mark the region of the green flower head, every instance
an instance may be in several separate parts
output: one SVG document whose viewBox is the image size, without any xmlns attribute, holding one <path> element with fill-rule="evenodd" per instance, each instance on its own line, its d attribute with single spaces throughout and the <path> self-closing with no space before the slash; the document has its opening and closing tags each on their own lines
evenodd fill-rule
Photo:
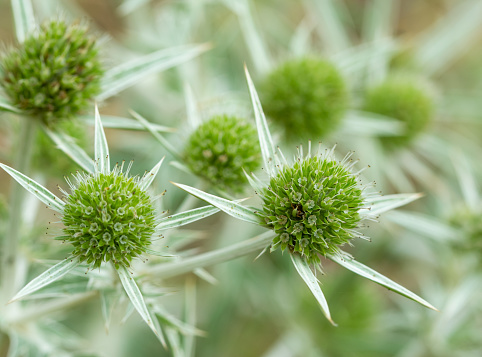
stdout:
<svg viewBox="0 0 482 357">
<path fill-rule="evenodd" d="M 247 172 L 256 170 L 260 165 L 261 157 L 256 129 L 252 125 L 237 117 L 224 115 L 217 115 L 200 125 L 190 137 L 185 150 L 185 160 L 193 172 L 203 178 L 216 187 L 237 192 L 241 191 L 247 182 L 243 170 Z"/>
<path fill-rule="evenodd" d="M 433 104 L 432 99 L 417 83 L 410 80 L 396 77 L 389 79 L 368 91 L 365 98 L 363 109 L 367 111 L 396 119 L 403 123 L 405 127 L 403 135 L 398 137 L 382 138 L 384 144 L 388 147 L 396 147 L 405 146 L 411 142 L 425 129 L 432 119 L 433 113 Z"/>
<path fill-rule="evenodd" d="M 267 76 L 260 88 L 260 93 L 265 113 L 283 128 L 287 137 L 296 139 L 300 137 L 309 138 L 321 138 L 325 137 L 337 128 L 347 107 L 348 97 L 344 80 L 334 65 L 325 60 L 314 58 L 303 58 L 289 61 L 280 66 Z"/>
<path fill-rule="evenodd" d="M 0 77 L 0 82 L 3 88 L 14 104 L 29 115 L 40 118 L 47 124 L 59 119 L 70 118 L 86 107 L 90 99 L 100 91 L 100 79 L 103 72 L 98 56 L 98 51 L 95 38 L 88 35 L 86 27 L 78 24 L 69 25 L 61 21 L 52 21 L 43 24 L 37 32 L 26 39 L 20 47 L 9 52 L 1 59 L 0 64 L 3 73 Z"/>
<path fill-rule="evenodd" d="M 274 230 L 277 235 L 272 242 L 272 250 L 279 248 L 283 251 L 287 249 L 292 253 L 298 252 L 310 263 L 316 264 L 320 262 L 319 255 L 323 256 L 340 253 L 340 247 L 347 243 L 353 238 L 361 235 L 356 230 L 360 225 L 361 217 L 359 212 L 364 206 L 363 187 L 360 186 L 358 176 L 349 171 L 353 163 L 350 159 L 351 154 L 347 155 L 343 161 L 339 162 L 332 158 L 332 150 L 323 154 L 304 157 L 300 155 L 293 165 L 286 165 L 278 170 L 277 174 L 271 177 L 268 186 L 262 189 L 259 193 L 263 201 L 263 209 L 260 213 L 263 225 Z"/>
<path fill-rule="evenodd" d="M 72 255 L 78 258 L 80 262 L 86 262 L 94 268 L 99 268 L 103 262 L 113 262 L 116 268 L 121 264 L 128 267 L 133 259 L 145 253 L 151 242 L 151 236 L 155 233 L 156 216 L 150 197 L 139 185 L 140 177 L 128 177 L 129 167 L 126 172 L 122 172 L 123 167 L 116 166 L 109 174 L 100 173 L 92 174 L 78 173 L 74 175 L 74 182 L 67 180 L 72 191 L 70 194 L 64 192 L 65 205 L 62 220 L 65 226 L 63 238 L 74 246 Z"/>
</svg>

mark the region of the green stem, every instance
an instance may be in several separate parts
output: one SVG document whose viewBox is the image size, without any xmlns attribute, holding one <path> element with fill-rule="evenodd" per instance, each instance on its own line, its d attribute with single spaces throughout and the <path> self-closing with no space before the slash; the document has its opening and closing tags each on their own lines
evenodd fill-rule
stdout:
<svg viewBox="0 0 482 357">
<path fill-rule="evenodd" d="M 255 237 L 230 246 L 188 258 L 171 263 L 161 264 L 150 269 L 144 272 L 145 275 L 155 276 L 157 278 L 165 279 L 184 274 L 192 271 L 196 269 L 228 261 L 263 249 L 271 242 L 275 234 L 274 232 L 269 231 Z"/>
<path fill-rule="evenodd" d="M 0 303 L 7 300 L 22 282 L 18 282 L 16 278 L 16 267 L 18 243 L 20 239 L 20 232 L 22 216 L 22 212 L 25 190 L 16 182 L 12 180 L 10 213 L 7 233 L 2 242 L 2 258 L 1 262 L 2 276 L 0 281 L 1 287 L 0 294 L 1 298 Z M 32 119 L 26 117 L 22 118 L 21 129 L 19 136 L 17 152 L 14 162 L 14 168 L 24 174 L 28 175 L 31 161 L 31 155 L 37 129 L 37 123 Z"/>
</svg>

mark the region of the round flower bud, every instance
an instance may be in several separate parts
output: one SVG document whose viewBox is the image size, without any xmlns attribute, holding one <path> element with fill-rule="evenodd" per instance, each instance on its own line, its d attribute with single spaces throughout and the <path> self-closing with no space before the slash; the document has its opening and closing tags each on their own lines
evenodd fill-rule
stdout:
<svg viewBox="0 0 482 357">
<path fill-rule="evenodd" d="M 40 118 L 47 124 L 59 119 L 69 118 L 85 108 L 89 100 L 100 91 L 100 79 L 103 72 L 100 63 L 94 37 L 88 36 L 86 26 L 77 25 L 68 25 L 61 21 L 53 21 L 42 24 L 38 32 L 28 37 L 20 47 L 9 52 L 1 59 L 0 64 L 2 71 L 0 82 L 4 90 L 14 104 L 29 115 Z"/>
<path fill-rule="evenodd" d="M 432 119 L 433 111 L 433 103 L 431 97 L 416 83 L 412 81 L 400 78 L 392 78 L 369 90 L 366 95 L 363 108 L 366 111 L 382 115 L 396 119 L 400 121 L 404 124 L 404 133 L 400 136 L 394 136 L 382 138 L 382 142 L 389 147 L 398 147 L 407 145 L 420 133 L 424 130 Z"/>
<path fill-rule="evenodd" d="M 359 211 L 364 205 L 364 199 L 357 175 L 351 173 L 345 164 L 323 156 L 300 158 L 293 165 L 281 168 L 276 176 L 271 177 L 268 187 L 261 191 L 260 195 L 263 201 L 263 209 L 260 213 L 263 225 L 274 230 L 277 234 L 272 243 L 272 250 L 280 247 L 282 251 L 288 249 L 290 253 L 299 252 L 309 263 L 316 264 L 320 262 L 319 255 L 336 254 L 341 246 L 348 242 L 353 238 L 360 235 L 354 230 L 359 227 L 361 219 Z"/>
<path fill-rule="evenodd" d="M 449 221 L 454 228 L 458 229 L 461 233 L 458 239 L 453 242 L 455 248 L 464 252 L 477 252 L 479 255 L 482 251 L 482 210 L 480 207 L 477 209 L 473 209 L 466 207 L 461 207 L 456 210 Z"/>
<path fill-rule="evenodd" d="M 325 60 L 313 58 L 304 58 L 286 62 L 269 74 L 259 88 L 264 111 L 276 123 L 283 128 L 287 137 L 297 139 L 301 137 L 322 138 L 331 133 L 339 124 L 348 104 L 348 95 L 344 80 L 334 65 Z"/>
<path fill-rule="evenodd" d="M 64 224 L 65 240 L 72 244 L 74 248 L 72 255 L 77 257 L 82 262 L 87 262 L 93 269 L 101 266 L 102 262 L 113 262 L 116 268 L 122 265 L 128 267 L 134 258 L 144 253 L 151 243 L 151 237 L 155 230 L 156 221 L 155 212 L 149 195 L 138 186 L 138 177 L 128 177 L 118 167 L 109 174 L 86 175 L 78 172 L 75 177 L 76 184 L 71 184 L 72 192 L 64 198 L 66 203 L 62 220 Z"/>
<path fill-rule="evenodd" d="M 36 170 L 55 176 L 63 177 L 67 173 L 71 173 L 76 171 L 80 168 L 75 162 L 63 153 L 53 144 L 51 139 L 42 131 L 38 131 L 33 154 L 32 164 Z M 75 140 L 75 143 L 84 150 L 88 149 L 90 143 L 88 137 L 87 128 L 77 121 L 75 120 L 63 120 L 57 123 L 56 128 L 59 131 L 64 133 Z"/>
<path fill-rule="evenodd" d="M 203 178 L 216 187 L 237 192 L 242 190 L 247 180 L 243 171 L 250 172 L 255 170 L 259 167 L 261 158 L 256 129 L 252 125 L 237 117 L 224 115 L 218 115 L 200 125 L 190 137 L 185 149 L 185 161 L 194 173 Z"/>
</svg>

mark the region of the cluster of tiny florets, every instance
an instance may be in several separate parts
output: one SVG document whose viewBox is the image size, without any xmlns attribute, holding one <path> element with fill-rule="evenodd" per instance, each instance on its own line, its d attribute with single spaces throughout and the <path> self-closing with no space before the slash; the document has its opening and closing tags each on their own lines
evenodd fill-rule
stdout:
<svg viewBox="0 0 482 357">
<path fill-rule="evenodd" d="M 261 156 L 258 141 L 257 132 L 253 125 L 237 117 L 224 115 L 217 115 L 199 126 L 189 139 L 185 151 L 185 158 L 186 162 L 193 172 L 205 179 L 215 187 L 232 191 L 241 191 L 245 185 L 247 181 L 243 171 L 250 172 L 256 170 L 260 164 Z"/>
<path fill-rule="evenodd" d="M 455 212 L 449 221 L 451 225 L 460 231 L 461 233 L 457 240 L 454 243 L 455 248 L 466 251 L 482 253 L 482 208 L 474 209 L 463 207 L 455 211 Z"/>
<path fill-rule="evenodd" d="M 304 58 L 286 62 L 269 74 L 259 88 L 264 111 L 272 120 L 283 128 L 287 138 L 313 137 L 324 138 L 338 126 L 347 107 L 348 101 L 348 96 L 344 80 L 334 65 L 325 60 L 314 58 Z"/>
<path fill-rule="evenodd" d="M 63 238 L 74 246 L 72 254 L 82 262 L 86 262 L 93 268 L 99 268 L 103 262 L 113 262 L 116 268 L 122 265 L 128 267 L 133 259 L 144 253 L 151 243 L 151 238 L 155 231 L 156 219 L 155 212 L 149 195 L 138 187 L 138 177 L 130 177 L 117 168 L 108 174 L 102 174 L 86 175 L 82 173 L 76 173 L 74 184 L 69 181 L 72 190 L 71 194 L 66 194 L 64 213 L 62 220 L 65 226 Z"/>
<path fill-rule="evenodd" d="M 416 82 L 406 79 L 396 77 L 389 79 L 377 86 L 369 90 L 366 95 L 363 107 L 364 110 L 396 119 L 404 124 L 404 130 L 402 136 L 382 138 L 383 143 L 390 147 L 400 147 L 408 144 L 425 129 L 432 119 L 433 111 L 433 102 L 431 97 Z"/>
<path fill-rule="evenodd" d="M 318 255 L 337 254 L 340 247 L 355 237 L 360 235 L 355 229 L 359 227 L 361 219 L 359 211 L 364 205 L 364 199 L 357 175 L 351 173 L 345 162 L 338 162 L 322 155 L 312 157 L 301 157 L 291 166 L 286 166 L 280 169 L 277 175 L 271 178 L 268 187 L 261 191 L 260 195 L 264 203 L 261 214 L 262 224 L 274 230 L 277 234 L 272 243 L 272 250 L 280 247 L 282 251 L 288 249 L 291 253 L 298 252 L 310 263 L 316 264 L 320 262 Z"/>
<path fill-rule="evenodd" d="M 3 57 L 0 63 L 3 72 L 0 77 L 0 82 L 3 88 L 14 104 L 29 115 L 40 118 L 47 124 L 57 119 L 69 118 L 85 108 L 89 100 L 100 91 L 100 79 L 103 72 L 98 56 L 98 51 L 95 38 L 87 34 L 87 27 L 80 25 L 68 25 L 61 21 L 52 21 L 42 25 L 38 32 L 27 38 L 20 48 L 11 51 Z"/>
</svg>

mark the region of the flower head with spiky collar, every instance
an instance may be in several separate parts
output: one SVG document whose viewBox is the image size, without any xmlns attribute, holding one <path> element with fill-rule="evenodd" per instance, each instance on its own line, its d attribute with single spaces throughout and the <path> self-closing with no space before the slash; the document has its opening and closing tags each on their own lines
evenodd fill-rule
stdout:
<svg viewBox="0 0 482 357">
<path fill-rule="evenodd" d="M 37 33 L 30 35 L 25 41 L 20 48 L 12 50 L 1 59 L 0 64 L 2 71 L 0 82 L 5 91 L 18 108 L 30 115 L 39 118 L 48 124 L 60 119 L 70 118 L 85 108 L 89 100 L 100 91 L 100 79 L 103 73 L 98 54 L 95 38 L 87 34 L 87 27 L 79 24 L 69 25 L 62 21 L 50 21 L 41 25 Z"/>
<path fill-rule="evenodd" d="M 319 154 L 312 156 L 310 148 L 308 155 L 304 157 L 301 151 L 292 165 L 286 163 L 279 168 L 277 174 L 271 177 L 268 186 L 263 188 L 258 192 L 263 201 L 263 210 L 259 212 L 263 225 L 274 230 L 276 234 L 271 247 L 272 251 L 280 247 L 282 251 L 288 249 L 290 253 L 299 253 L 310 263 L 316 264 L 320 262 L 319 255 L 338 254 L 341 246 L 350 242 L 354 237 L 362 236 L 356 229 L 360 228 L 362 217 L 359 212 L 364 206 L 365 199 L 362 187 L 359 182 L 358 175 L 349 172 L 355 161 L 350 159 L 352 153 L 348 154 L 342 161 L 336 161 L 333 157 L 333 149 L 323 151 Z"/>
<path fill-rule="evenodd" d="M 273 232 L 252 240 L 253 246 L 259 247 L 261 243 L 265 243 L 265 251 L 270 246 L 272 252 L 278 248 L 288 252 L 297 271 L 313 293 L 328 320 L 333 323 L 327 303 L 310 265 L 321 271 L 320 256 L 328 258 L 354 272 L 434 310 L 432 305 L 413 293 L 379 273 L 360 263 L 341 250 L 341 246 L 348 243 L 354 238 L 364 236 L 356 230 L 364 219 L 372 220 L 381 213 L 408 203 L 421 196 L 417 194 L 382 196 L 368 194 L 359 180 L 359 173 L 352 173 L 351 169 L 354 164 L 349 153 L 341 162 L 334 159 L 334 149 L 323 152 L 319 149 L 317 154 L 312 156 L 310 144 L 305 157 L 301 146 L 294 163 L 288 163 L 280 150 L 275 151 L 270 132 L 258 96 L 248 72 L 245 70 L 255 115 L 264 168 L 269 177 L 269 183 L 265 183 L 253 175 L 246 175 L 251 185 L 261 197 L 264 205 L 259 209 L 248 207 L 237 202 L 213 195 L 183 184 L 174 184 L 195 196 L 217 207 L 233 217 L 268 228 Z"/>
</svg>

